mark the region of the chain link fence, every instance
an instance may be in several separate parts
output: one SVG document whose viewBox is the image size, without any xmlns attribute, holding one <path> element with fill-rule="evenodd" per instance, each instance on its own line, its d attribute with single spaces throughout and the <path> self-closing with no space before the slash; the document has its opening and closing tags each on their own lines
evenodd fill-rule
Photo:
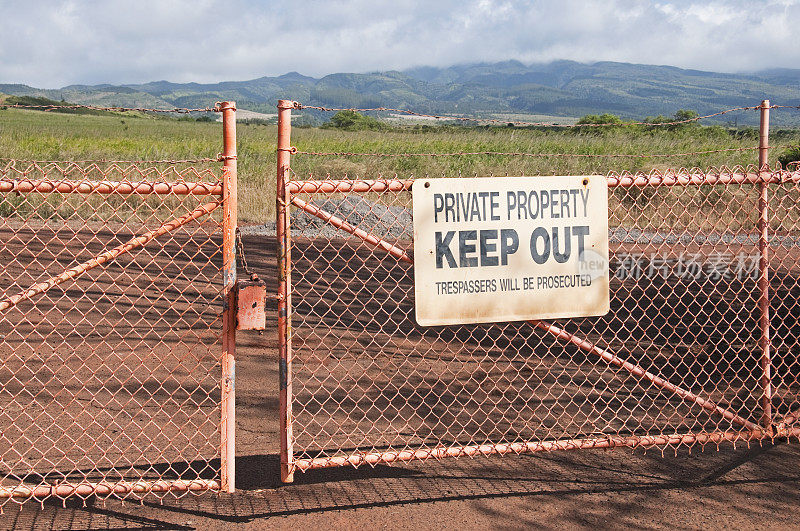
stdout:
<svg viewBox="0 0 800 531">
<path fill-rule="evenodd" d="M 341 465 L 373 465 L 401 460 L 583 448 L 718 445 L 725 441 L 746 441 L 799 436 L 800 366 L 797 361 L 800 264 L 800 172 L 758 171 L 758 167 L 608 175 L 611 311 L 604 317 L 462 326 L 419 327 L 414 319 L 411 196 L 412 180 L 291 180 L 286 183 L 286 202 L 289 206 L 287 274 L 291 322 L 285 378 L 288 426 L 285 461 L 290 471 Z M 764 352 L 760 302 L 767 300 L 760 282 L 768 265 L 769 351 Z M 768 239 L 760 239 L 760 188 L 767 187 Z"/>
<path fill-rule="evenodd" d="M 0 506 L 35 498 L 107 496 L 180 495 L 186 492 L 220 488 L 220 440 L 222 285 L 221 271 L 222 185 L 217 170 L 132 163 L 10 162 L 0 170 L 0 363 Z"/>
</svg>

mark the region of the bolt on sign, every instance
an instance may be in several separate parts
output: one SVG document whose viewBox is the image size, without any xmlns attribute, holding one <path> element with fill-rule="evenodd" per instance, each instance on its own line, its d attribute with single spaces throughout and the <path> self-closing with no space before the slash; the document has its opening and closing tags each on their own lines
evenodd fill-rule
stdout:
<svg viewBox="0 0 800 531">
<path fill-rule="evenodd" d="M 417 179 L 413 184 L 414 268 L 416 321 L 423 326 L 464 324 L 605 315 L 609 310 L 608 227 L 607 182 L 605 176 L 573 176 Z"/>
</svg>

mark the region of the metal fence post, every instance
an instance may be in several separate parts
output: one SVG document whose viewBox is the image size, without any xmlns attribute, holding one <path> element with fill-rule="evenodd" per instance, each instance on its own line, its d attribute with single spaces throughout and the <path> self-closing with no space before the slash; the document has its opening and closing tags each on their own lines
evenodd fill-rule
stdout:
<svg viewBox="0 0 800 531">
<path fill-rule="evenodd" d="M 760 363 L 762 371 L 761 385 L 762 389 L 762 411 L 761 424 L 768 432 L 772 433 L 772 396 L 771 373 L 770 331 L 769 259 L 768 235 L 769 223 L 768 200 L 768 185 L 767 181 L 769 152 L 769 114 L 770 104 L 769 100 L 763 100 L 760 109 L 759 164 L 759 215 L 758 225 L 759 239 L 759 277 L 758 284 L 760 295 L 759 303 L 760 313 L 760 327 L 761 333 L 759 343 L 761 354 Z"/>
<path fill-rule="evenodd" d="M 236 138 L 236 111 L 235 102 L 223 102 L 218 105 L 222 111 L 223 121 L 223 288 L 223 344 L 221 396 L 221 487 L 223 491 L 234 492 L 235 488 L 235 314 L 236 257 L 235 244 L 237 222 L 237 181 Z"/>
<path fill-rule="evenodd" d="M 280 397 L 280 472 L 282 482 L 289 483 L 293 481 L 292 445 L 291 398 L 291 352 L 290 274 L 289 208 L 286 195 L 286 178 L 290 168 L 291 150 L 291 111 L 295 103 L 290 100 L 279 100 L 278 106 L 277 173 L 276 206 L 276 231 L 279 279 L 278 294 L 279 381 Z"/>
</svg>

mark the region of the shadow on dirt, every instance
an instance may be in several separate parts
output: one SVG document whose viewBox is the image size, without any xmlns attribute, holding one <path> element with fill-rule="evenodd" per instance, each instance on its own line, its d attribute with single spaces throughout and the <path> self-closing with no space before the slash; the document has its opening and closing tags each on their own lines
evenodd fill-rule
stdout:
<svg viewBox="0 0 800 531">
<path fill-rule="evenodd" d="M 642 453 L 590 451 L 486 458 L 418 462 L 405 465 L 331 469 L 297 473 L 295 483 L 281 486 L 276 480 L 278 461 L 277 455 L 240 456 L 237 460 L 238 491 L 234 494 L 166 497 L 161 501 L 144 500 L 143 507 L 109 501 L 103 508 L 98 501 L 89 500 L 85 508 L 73 502 L 67 508 L 74 513 L 73 520 L 98 523 L 115 520 L 140 529 L 188 529 L 199 521 L 240 523 L 273 518 L 381 507 L 421 507 L 436 502 L 467 502 L 477 512 L 496 511 L 496 503 L 519 508 L 519 515 L 505 511 L 497 525 L 525 525 L 520 519 L 523 505 L 554 504 L 560 513 L 549 525 L 557 526 L 587 525 L 586 496 L 605 495 L 600 506 L 607 517 L 622 525 L 634 525 L 648 508 L 680 495 L 687 499 L 703 498 L 704 505 L 719 504 L 731 511 L 732 517 L 765 518 L 777 526 L 783 515 L 791 522 L 791 508 L 800 502 L 798 464 L 800 457 L 798 446 L 778 443 L 736 449 L 726 446 L 703 453 L 681 450 L 661 456 L 661 452 Z M 65 509 L 47 502 L 41 509 L 35 508 L 37 522 L 44 522 L 47 514 Z M 772 502 L 757 506 L 745 502 L 745 496 L 757 495 Z M 20 515 L 35 510 L 29 504 Z M 180 464 L 172 463 L 168 468 L 181 469 Z M 532 520 L 527 524 L 541 526 Z"/>
</svg>

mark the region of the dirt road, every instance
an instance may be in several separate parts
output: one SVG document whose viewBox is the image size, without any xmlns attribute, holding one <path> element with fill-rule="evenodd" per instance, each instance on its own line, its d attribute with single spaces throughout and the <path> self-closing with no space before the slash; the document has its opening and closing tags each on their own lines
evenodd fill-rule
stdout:
<svg viewBox="0 0 800 531">
<path fill-rule="evenodd" d="M 97 502 L 81 508 L 80 504 L 28 504 L 20 511 L 11 506 L 0 519 L 0 528 L 17 529 L 439 529 L 608 528 L 681 529 L 726 528 L 796 528 L 800 491 L 800 444 L 788 444 L 714 449 L 672 452 L 615 450 L 568 452 L 515 457 L 444 460 L 389 467 L 320 470 L 298 475 L 294 485 L 281 486 L 277 482 L 277 364 L 274 356 L 275 334 L 242 334 L 239 352 L 237 494 L 229 495 L 207 494 L 140 504 L 115 501 Z"/>
<path fill-rule="evenodd" d="M 114 500 L 61 503 L 57 501 L 27 504 L 20 509 L 10 503 L 0 518 L 0 529 L 345 529 L 598 528 L 796 528 L 800 489 L 800 444 L 779 441 L 775 444 L 709 447 L 701 454 L 698 448 L 661 451 L 595 450 L 517 456 L 418 462 L 405 465 L 330 469 L 298 473 L 294 485 L 278 484 L 278 369 L 274 311 L 265 333 L 239 332 L 237 349 L 237 493 L 230 495 L 205 494 L 180 498 L 148 499 L 142 504 Z M 274 279 L 274 241 L 250 237 L 245 240 L 251 267 L 267 279 Z"/>
</svg>

